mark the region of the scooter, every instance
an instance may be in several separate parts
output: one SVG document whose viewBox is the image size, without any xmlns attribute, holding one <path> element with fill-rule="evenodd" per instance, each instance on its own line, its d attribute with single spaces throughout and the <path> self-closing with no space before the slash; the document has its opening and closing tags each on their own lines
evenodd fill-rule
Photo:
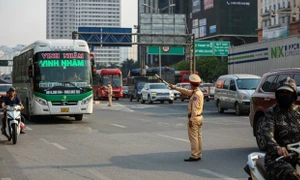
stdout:
<svg viewBox="0 0 300 180">
<path fill-rule="evenodd" d="M 11 105 L 13 106 L 6 105 L 5 109 L 6 113 L 5 122 L 6 120 L 6 126 L 4 131 L 5 131 L 4 135 L 7 137 L 8 141 L 11 141 L 12 139 L 13 144 L 15 144 L 17 143 L 17 139 L 20 134 L 21 130 L 26 126 L 21 122 L 21 106 L 19 105 Z"/>
<path fill-rule="evenodd" d="M 247 179 L 250 180 L 271 180 L 269 177 L 264 165 L 264 161 L 265 153 L 255 152 L 248 155 L 248 161 L 246 166 L 244 169 L 247 174 L 251 176 Z M 300 142 L 296 143 L 287 145 L 287 150 L 290 152 L 289 155 L 292 158 L 298 158 L 300 161 Z M 296 172 L 300 174 L 300 166 L 298 163 L 296 166 Z M 284 156 L 281 156 L 276 159 L 276 161 L 277 161 L 284 158 Z"/>
</svg>

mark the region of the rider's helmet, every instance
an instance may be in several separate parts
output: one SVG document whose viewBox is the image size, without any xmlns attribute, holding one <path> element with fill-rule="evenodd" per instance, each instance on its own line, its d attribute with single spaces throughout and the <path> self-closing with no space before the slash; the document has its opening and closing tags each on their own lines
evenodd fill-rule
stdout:
<svg viewBox="0 0 300 180">
<path fill-rule="evenodd" d="M 10 87 L 8 91 L 8 92 L 12 92 L 16 91 L 14 87 Z"/>
<path fill-rule="evenodd" d="M 276 101 L 280 108 L 286 109 L 290 107 L 296 101 L 298 96 L 297 85 L 294 79 L 291 79 L 289 76 L 281 81 L 276 89 L 275 94 Z"/>
</svg>

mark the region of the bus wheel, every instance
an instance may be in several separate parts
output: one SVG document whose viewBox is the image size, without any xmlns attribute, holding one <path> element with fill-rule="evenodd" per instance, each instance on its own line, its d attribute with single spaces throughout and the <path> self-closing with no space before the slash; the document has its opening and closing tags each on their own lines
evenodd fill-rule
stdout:
<svg viewBox="0 0 300 180">
<path fill-rule="evenodd" d="M 83 118 L 83 114 L 79 115 L 76 115 L 74 116 L 76 121 L 81 121 Z"/>
</svg>

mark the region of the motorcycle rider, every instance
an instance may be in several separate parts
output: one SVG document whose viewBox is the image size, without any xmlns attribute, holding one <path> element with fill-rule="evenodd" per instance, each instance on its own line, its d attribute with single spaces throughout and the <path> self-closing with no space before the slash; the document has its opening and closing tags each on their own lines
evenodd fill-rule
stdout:
<svg viewBox="0 0 300 180">
<path fill-rule="evenodd" d="M 16 104 L 21 106 L 21 109 L 24 109 L 24 107 L 22 103 L 21 102 L 21 101 L 17 95 L 16 97 L 16 93 L 15 88 L 11 87 L 8 91 L 8 96 L 7 96 L 3 98 L 3 101 L 1 105 L 2 108 L 5 109 L 5 106 L 8 105 L 12 105 Z M 6 120 L 5 122 L 6 115 L 6 111 L 4 111 L 2 118 L 2 126 L 1 128 L 2 134 L 6 134 L 5 133 Z M 20 133 L 24 133 L 23 131 Z"/>
<path fill-rule="evenodd" d="M 285 179 L 292 180 L 296 180 L 300 179 L 300 175 L 295 171 L 295 166 L 297 162 L 297 158 L 292 159 L 287 157 L 290 155 L 286 148 L 287 144 L 295 143 L 300 141 L 300 106 L 294 104 L 298 97 L 297 86 L 296 81 L 288 77 L 278 86 L 275 92 L 275 96 L 277 103 L 273 106 L 268 109 L 265 114 L 265 118 L 262 124 L 263 137 L 266 141 L 267 145 L 267 152 L 265 158 L 265 167 L 270 179 L 275 180 L 281 180 Z M 284 156 L 286 159 L 275 160 L 280 156 Z"/>
</svg>

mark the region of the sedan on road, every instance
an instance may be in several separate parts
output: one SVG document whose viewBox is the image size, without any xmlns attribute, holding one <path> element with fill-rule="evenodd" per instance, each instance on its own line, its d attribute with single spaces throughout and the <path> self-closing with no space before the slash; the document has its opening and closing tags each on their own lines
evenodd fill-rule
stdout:
<svg viewBox="0 0 300 180">
<path fill-rule="evenodd" d="M 155 101 L 160 101 L 160 103 L 164 103 L 164 101 L 168 101 L 170 105 L 171 104 L 172 104 L 174 100 L 174 95 L 172 91 L 170 90 L 168 86 L 167 86 L 163 83 L 146 83 L 141 91 L 141 103 L 145 103 L 147 100 L 147 102 L 152 104 Z"/>
</svg>

